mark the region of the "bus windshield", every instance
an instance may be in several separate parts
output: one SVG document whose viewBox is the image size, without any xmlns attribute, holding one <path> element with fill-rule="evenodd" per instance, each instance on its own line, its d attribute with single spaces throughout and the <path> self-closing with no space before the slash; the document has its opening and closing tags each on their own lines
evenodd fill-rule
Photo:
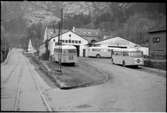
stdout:
<svg viewBox="0 0 167 113">
<path fill-rule="evenodd" d="M 76 53 L 76 49 L 69 49 L 68 52 L 71 53 Z"/>
<path fill-rule="evenodd" d="M 130 51 L 129 54 L 129 56 L 134 57 L 142 57 L 142 52 L 140 51 Z"/>
</svg>

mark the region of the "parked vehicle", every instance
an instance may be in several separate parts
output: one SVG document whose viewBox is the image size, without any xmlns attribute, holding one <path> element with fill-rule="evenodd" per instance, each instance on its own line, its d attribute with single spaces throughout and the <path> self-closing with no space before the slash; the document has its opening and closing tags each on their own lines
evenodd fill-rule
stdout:
<svg viewBox="0 0 167 113">
<path fill-rule="evenodd" d="M 143 52 L 140 50 L 133 48 L 115 48 L 114 50 L 113 48 L 112 60 L 113 64 L 119 64 L 123 66 L 129 66 L 136 65 L 134 66 L 144 65 L 144 63 Z"/>
<path fill-rule="evenodd" d="M 94 47 L 89 47 L 88 50 L 88 57 L 98 57 L 96 58 L 105 57 L 111 57 L 111 49 L 109 47 L 105 46 L 96 46 Z"/>
<path fill-rule="evenodd" d="M 61 46 L 55 46 L 54 50 L 53 61 L 58 62 L 59 62 L 60 59 L 61 61 L 61 63 L 70 63 L 74 65 L 75 65 L 75 64 L 77 61 L 77 50 L 75 46 L 67 45 L 63 45 Z"/>
</svg>

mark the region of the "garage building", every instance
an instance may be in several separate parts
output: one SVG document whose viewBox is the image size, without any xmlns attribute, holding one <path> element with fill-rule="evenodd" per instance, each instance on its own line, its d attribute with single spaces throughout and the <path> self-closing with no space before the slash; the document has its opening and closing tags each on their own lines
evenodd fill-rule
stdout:
<svg viewBox="0 0 167 113">
<path fill-rule="evenodd" d="M 99 38 L 99 30 L 92 29 L 78 28 L 73 27 L 73 29 L 72 30 L 64 29 L 63 29 L 60 37 L 61 37 L 62 44 L 68 45 L 72 45 L 76 47 L 77 49 L 77 55 L 80 56 L 85 56 L 86 52 L 85 54 L 87 46 L 92 40 L 97 41 Z M 46 42 L 44 41 L 49 40 L 49 45 L 50 55 L 53 55 L 54 51 L 54 47 L 58 42 L 58 34 L 59 30 L 57 29 L 50 28 L 46 28 L 44 35 L 44 39 L 43 42 Z M 41 46 L 42 48 L 42 45 Z"/>
</svg>

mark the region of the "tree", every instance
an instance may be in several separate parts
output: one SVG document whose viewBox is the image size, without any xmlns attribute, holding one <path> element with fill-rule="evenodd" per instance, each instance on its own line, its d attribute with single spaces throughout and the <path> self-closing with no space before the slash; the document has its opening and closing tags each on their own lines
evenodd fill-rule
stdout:
<svg viewBox="0 0 167 113">
<path fill-rule="evenodd" d="M 148 29 L 155 25 L 155 21 L 152 20 L 140 14 L 137 14 L 136 12 L 136 14 L 130 17 L 129 18 L 124 25 L 124 33 L 127 33 L 123 36 L 129 38 L 131 40 L 132 40 L 137 43 L 142 43 L 144 39 L 142 38 L 144 38 L 142 34 L 148 31 Z"/>
<path fill-rule="evenodd" d="M 27 28 L 27 40 L 31 39 L 32 41 L 32 43 L 37 49 L 41 43 L 43 39 L 44 33 L 44 25 L 43 24 L 39 22 L 40 23 L 36 23 L 35 25 L 35 23 L 31 25 L 31 26 Z"/>
</svg>

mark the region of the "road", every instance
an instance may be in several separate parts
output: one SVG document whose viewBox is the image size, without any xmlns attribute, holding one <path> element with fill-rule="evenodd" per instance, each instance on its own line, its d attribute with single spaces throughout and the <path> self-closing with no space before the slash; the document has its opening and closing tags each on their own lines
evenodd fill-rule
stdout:
<svg viewBox="0 0 167 113">
<path fill-rule="evenodd" d="M 166 108 L 166 78 L 163 73 L 146 71 L 142 69 L 136 69 L 123 67 L 115 65 L 112 65 L 108 58 L 107 60 L 102 59 L 80 58 L 80 61 L 89 64 L 110 75 L 110 80 L 104 84 L 88 87 L 74 89 L 68 90 L 62 90 L 56 87 L 51 87 L 41 76 L 35 69 L 34 65 L 29 62 L 28 58 L 24 56 L 20 50 L 14 49 L 9 53 L 8 63 L 4 64 L 1 64 L 1 110 L 10 111 L 18 110 L 23 111 L 45 111 L 49 110 L 60 111 L 109 111 L 114 112 L 119 111 L 119 112 L 123 111 L 128 112 L 132 111 L 141 112 L 165 112 Z M 93 74 L 89 76 L 94 76 Z"/>
<path fill-rule="evenodd" d="M 28 60 L 24 55 L 23 57 L 22 51 L 18 49 L 14 49 L 10 51 L 8 60 L 6 64 L 2 64 L 1 67 L 1 110 L 4 111 L 45 111 L 49 110 L 45 102 L 45 98 L 43 98 L 42 89 L 46 89 L 49 88 L 45 82 L 41 79 L 36 71 L 35 71 L 33 66 Z"/>
</svg>

